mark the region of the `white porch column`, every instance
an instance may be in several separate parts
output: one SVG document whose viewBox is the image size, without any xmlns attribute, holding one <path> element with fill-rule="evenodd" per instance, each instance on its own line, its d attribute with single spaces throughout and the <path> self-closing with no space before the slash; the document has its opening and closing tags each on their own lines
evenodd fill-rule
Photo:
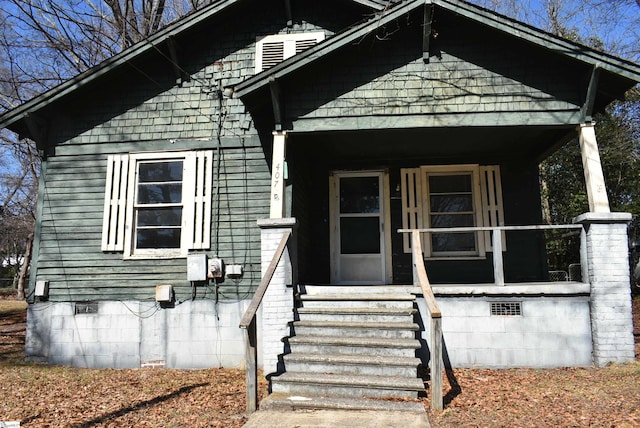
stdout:
<svg viewBox="0 0 640 428">
<path fill-rule="evenodd" d="M 270 218 L 279 219 L 284 217 L 286 208 L 285 201 L 285 176 L 284 178 L 286 139 L 287 135 L 285 131 L 274 131 L 273 136 L 272 173 L 271 180 L 271 191 L 270 214 Z"/>
<path fill-rule="evenodd" d="M 630 362 L 635 360 L 628 251 L 627 227 L 632 218 L 630 213 L 590 213 L 577 216 L 574 222 L 584 225 L 581 253 L 581 260 L 584 282 L 590 283 L 590 303 L 593 362 L 598 366 L 604 366 L 611 362 L 619 363 Z"/>
<path fill-rule="evenodd" d="M 610 212 L 609 204 L 597 143 L 594 124 L 592 123 L 580 124 L 579 133 L 579 139 L 587 193 L 590 212 L 599 212 L 603 213 Z"/>
<path fill-rule="evenodd" d="M 297 223 L 295 218 L 284 218 L 280 219 L 258 219 L 258 225 L 261 229 L 261 257 L 262 275 L 264 275 L 282 238 L 284 231 L 291 231 L 292 233 L 284 253 L 275 271 L 271 282 L 262 300 L 258 327 L 259 353 L 262 357 L 262 365 L 265 376 L 280 372 L 283 367 L 279 367 L 280 359 L 284 352 L 284 344 L 281 339 L 290 335 L 289 323 L 293 321 L 293 315 L 294 300 L 293 293 L 297 278 L 295 255 L 296 238 L 295 233 Z"/>
</svg>

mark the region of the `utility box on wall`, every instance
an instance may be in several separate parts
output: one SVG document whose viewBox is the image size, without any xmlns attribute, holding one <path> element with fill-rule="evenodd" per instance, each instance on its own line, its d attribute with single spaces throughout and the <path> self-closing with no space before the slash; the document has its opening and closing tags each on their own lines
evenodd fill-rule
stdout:
<svg viewBox="0 0 640 428">
<path fill-rule="evenodd" d="M 189 254 L 187 257 L 187 277 L 188 281 L 196 282 L 203 281 L 207 281 L 207 255 L 203 253 L 199 253 L 195 254 Z"/>
<path fill-rule="evenodd" d="M 156 293 L 155 298 L 156 302 L 165 303 L 169 303 L 173 301 L 173 289 L 172 285 L 166 284 L 162 284 L 160 285 L 156 285 Z"/>
</svg>

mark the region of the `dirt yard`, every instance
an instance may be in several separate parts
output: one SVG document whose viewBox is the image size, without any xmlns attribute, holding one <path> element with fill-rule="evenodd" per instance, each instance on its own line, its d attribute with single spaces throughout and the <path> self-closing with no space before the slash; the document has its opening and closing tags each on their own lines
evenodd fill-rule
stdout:
<svg viewBox="0 0 640 428">
<path fill-rule="evenodd" d="M 149 369 L 121 370 L 92 370 L 24 363 L 25 317 L 25 303 L 0 298 L 0 421 L 19 421 L 23 427 L 241 427 L 246 420 L 245 405 L 244 371 L 228 369 L 188 370 Z M 450 390 L 445 411 L 429 413 L 432 427 L 640 427 L 640 362 L 603 368 L 570 368 L 547 370 L 516 369 L 500 370 L 456 369 L 453 374 L 460 387 L 458 392 Z M 640 355 L 640 298 L 635 298 L 634 303 L 636 358 Z M 261 394 L 266 393 L 266 382 L 261 384 Z"/>
</svg>

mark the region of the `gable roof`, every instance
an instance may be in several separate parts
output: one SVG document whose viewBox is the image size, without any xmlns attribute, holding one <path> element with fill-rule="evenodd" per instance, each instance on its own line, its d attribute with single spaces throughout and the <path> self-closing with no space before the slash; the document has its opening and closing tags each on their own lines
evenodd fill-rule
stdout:
<svg viewBox="0 0 640 428">
<path fill-rule="evenodd" d="M 170 39 L 177 36 L 193 26 L 200 24 L 227 11 L 240 4 L 248 3 L 248 0 L 214 0 L 212 3 L 183 17 L 138 43 L 126 49 L 110 58 L 49 90 L 16 107 L 0 115 L 0 128 L 10 128 L 17 122 L 28 117 L 41 109 L 59 101 L 73 93 L 78 89 L 96 81 L 132 60 L 150 52 L 156 51 Z M 353 3 L 378 11 L 384 10 L 389 0 L 347 0 Z"/>
<path fill-rule="evenodd" d="M 427 4 L 432 4 L 505 33 L 519 39 L 592 66 L 623 77 L 629 81 L 629 87 L 640 81 L 640 66 L 631 62 L 556 36 L 539 29 L 460 0 L 406 0 L 400 5 L 389 10 L 385 10 L 381 16 L 377 16 L 359 25 L 349 29 L 271 68 L 236 85 L 234 89 L 235 95 L 241 98 L 267 86 L 271 80 L 283 78 L 297 70 L 302 68 L 343 47 L 355 42 L 381 27 L 392 22 L 398 18 Z"/>
<path fill-rule="evenodd" d="M 261 73 L 235 85 L 235 96 L 243 97 L 267 86 L 271 78 L 280 79 L 301 68 L 306 66 L 376 30 L 377 28 L 421 7 L 432 4 L 496 29 L 507 34 L 609 72 L 628 80 L 630 87 L 640 80 L 640 66 L 633 63 L 560 38 L 528 25 L 460 0 L 348 0 L 354 3 L 370 8 L 378 13 L 367 21 L 350 28 L 299 54 Z M 157 51 L 167 41 L 194 26 L 230 10 L 236 5 L 248 3 L 248 0 L 218 0 L 168 26 L 153 35 L 96 66 L 11 110 L 0 115 L 0 128 L 8 128 L 22 132 L 28 132 L 25 125 L 16 124 L 43 109 L 63 100 L 81 88 L 94 82 L 146 53 Z"/>
</svg>

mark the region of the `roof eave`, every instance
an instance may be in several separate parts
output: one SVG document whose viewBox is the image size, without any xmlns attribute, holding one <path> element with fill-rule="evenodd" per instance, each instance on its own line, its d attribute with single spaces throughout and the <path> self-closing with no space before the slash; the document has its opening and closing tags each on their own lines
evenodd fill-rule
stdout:
<svg viewBox="0 0 640 428">
<path fill-rule="evenodd" d="M 219 0 L 183 18 L 116 55 L 104 61 L 98 65 L 74 77 L 24 103 L 0 116 L 0 129 L 7 128 L 11 129 L 12 125 L 43 108 L 67 96 L 79 88 L 92 82 L 140 55 L 155 49 L 167 39 L 180 33 L 186 29 L 203 21 L 242 0 Z"/>
<path fill-rule="evenodd" d="M 350 43 L 364 36 L 390 21 L 427 3 L 432 3 L 465 17 L 495 28 L 513 36 L 607 71 L 621 76 L 633 82 L 640 82 L 640 66 L 629 61 L 559 38 L 544 31 L 483 9 L 479 7 L 460 0 L 413 0 L 392 8 L 379 17 L 370 20 L 345 32 L 325 41 L 306 51 L 277 65 L 272 68 L 236 85 L 234 89 L 235 95 L 241 98 L 253 92 L 269 85 L 270 79 L 280 79 L 288 74 L 301 68 L 325 55 Z"/>
<path fill-rule="evenodd" d="M 275 79 L 277 80 L 296 70 L 301 68 L 331 52 L 360 39 L 385 24 L 425 4 L 425 0 L 412 0 L 390 9 L 380 16 L 369 20 L 344 32 L 324 41 L 300 54 L 288 59 L 265 71 L 234 86 L 234 95 L 241 98 L 253 92 L 269 85 L 270 80 Z"/>
<path fill-rule="evenodd" d="M 498 14 L 485 10 L 478 6 L 459 0 L 431 0 L 437 5 L 459 14 L 497 29 L 521 39 L 541 46 L 548 49 L 623 76 L 633 81 L 640 82 L 640 66 L 634 63 L 574 42 L 563 39 L 545 31 Z"/>
</svg>

